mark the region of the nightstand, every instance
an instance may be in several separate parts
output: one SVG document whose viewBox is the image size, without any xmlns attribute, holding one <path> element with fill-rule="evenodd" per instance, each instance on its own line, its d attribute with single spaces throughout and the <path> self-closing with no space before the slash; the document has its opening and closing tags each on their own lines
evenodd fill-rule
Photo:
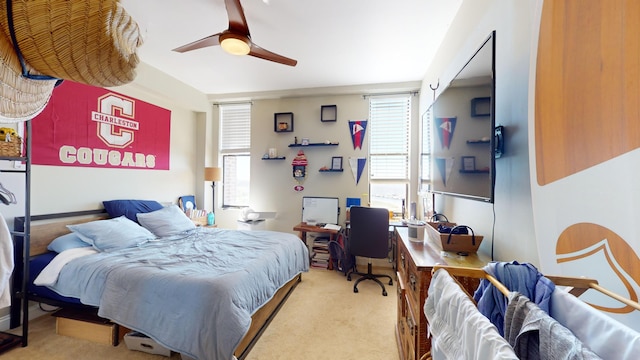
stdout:
<svg viewBox="0 0 640 360">
<path fill-rule="evenodd" d="M 217 224 L 209 225 L 207 223 L 207 217 L 205 216 L 206 217 L 193 218 L 191 219 L 194 224 L 199 227 L 201 226 L 202 227 L 213 228 L 217 227 Z"/>
</svg>

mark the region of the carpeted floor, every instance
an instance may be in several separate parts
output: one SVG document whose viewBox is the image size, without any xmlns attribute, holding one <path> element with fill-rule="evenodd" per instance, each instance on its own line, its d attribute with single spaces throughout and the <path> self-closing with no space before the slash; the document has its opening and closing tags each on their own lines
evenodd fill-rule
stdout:
<svg viewBox="0 0 640 360">
<path fill-rule="evenodd" d="M 395 339 L 396 305 L 396 283 L 391 287 L 384 281 L 389 296 L 382 296 L 380 287 L 372 281 L 363 281 L 358 287 L 360 293 L 352 293 L 353 282 L 348 282 L 344 276 L 334 271 L 311 269 L 309 273 L 304 273 L 302 280 L 248 355 L 246 360 L 341 359 L 394 360 L 399 358 Z M 29 346 L 15 348 L 1 355 L 2 359 L 29 360 L 39 359 L 56 360 L 99 360 L 106 359 L 161 360 L 167 357 L 128 350 L 124 342 L 115 347 L 57 335 L 55 329 L 55 317 L 43 316 L 30 322 Z M 173 354 L 171 359 L 180 359 L 179 354 Z M 386 269 L 385 273 L 393 274 L 392 269 Z"/>
</svg>

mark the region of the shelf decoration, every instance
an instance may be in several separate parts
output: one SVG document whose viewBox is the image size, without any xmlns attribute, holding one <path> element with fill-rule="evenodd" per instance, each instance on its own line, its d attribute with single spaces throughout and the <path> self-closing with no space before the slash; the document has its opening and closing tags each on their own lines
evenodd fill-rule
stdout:
<svg viewBox="0 0 640 360">
<path fill-rule="evenodd" d="M 343 172 L 342 164 L 343 160 L 343 157 L 339 156 L 337 157 L 332 157 L 331 167 L 329 168 L 326 166 L 321 167 L 319 170 L 321 172 Z"/>
<path fill-rule="evenodd" d="M 353 175 L 355 180 L 356 185 L 358 184 L 361 177 L 364 171 L 364 170 L 366 163 L 366 157 L 361 157 L 359 158 L 349 158 L 349 162 L 351 169 Z"/>
<path fill-rule="evenodd" d="M 293 132 L 294 128 L 294 117 L 292 112 L 288 112 L 284 113 L 274 113 L 274 132 Z"/>
<path fill-rule="evenodd" d="M 457 121 L 457 117 L 448 117 L 444 118 L 435 118 L 435 125 L 437 130 L 441 145 L 441 149 L 449 149 L 453 138 Z"/>
<path fill-rule="evenodd" d="M 367 120 L 349 120 L 349 127 L 354 149 L 358 148 L 362 149 L 363 142 L 364 142 L 367 123 Z"/>
<path fill-rule="evenodd" d="M 337 106 L 335 105 L 322 105 L 321 108 L 321 121 L 324 122 L 333 122 L 337 121 Z"/>
<path fill-rule="evenodd" d="M 299 149 L 297 156 L 293 159 L 292 163 L 293 171 L 293 176 L 296 181 L 300 184 L 305 180 L 306 174 L 306 168 L 308 164 L 308 161 L 303 151 Z M 297 188 L 296 191 L 300 191 Z"/>
</svg>

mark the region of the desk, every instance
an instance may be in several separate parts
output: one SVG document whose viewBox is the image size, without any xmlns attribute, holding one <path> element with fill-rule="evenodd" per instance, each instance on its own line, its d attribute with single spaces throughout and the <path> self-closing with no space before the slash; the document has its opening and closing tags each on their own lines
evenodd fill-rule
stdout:
<svg viewBox="0 0 640 360">
<path fill-rule="evenodd" d="M 339 230 L 327 229 L 318 226 L 312 225 L 307 225 L 304 221 L 293 227 L 293 231 L 299 231 L 299 236 L 303 242 L 308 246 L 306 236 L 307 232 L 309 232 L 329 234 L 330 240 L 334 240 L 337 233 L 338 235 Z"/>
<path fill-rule="evenodd" d="M 318 226 L 308 225 L 304 222 L 302 222 L 292 228 L 295 231 L 299 231 L 299 237 L 308 248 L 310 244 L 307 244 L 307 232 L 321 233 L 325 234 L 329 234 L 329 240 L 335 240 L 336 235 L 338 234 L 339 230 L 327 229 Z M 330 258 L 327 265 L 327 269 L 332 270 L 333 268 Z M 311 262 L 313 258 L 311 248 L 309 254 Z"/>
</svg>

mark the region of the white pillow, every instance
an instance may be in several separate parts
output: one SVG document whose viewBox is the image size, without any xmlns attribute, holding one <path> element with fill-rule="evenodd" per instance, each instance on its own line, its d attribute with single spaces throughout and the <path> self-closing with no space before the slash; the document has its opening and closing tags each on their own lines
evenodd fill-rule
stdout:
<svg viewBox="0 0 640 360">
<path fill-rule="evenodd" d="M 139 223 L 158 237 L 164 237 L 173 235 L 187 231 L 195 228 L 196 226 L 177 205 L 170 205 L 162 209 L 146 213 L 138 213 L 137 218 Z"/>
<path fill-rule="evenodd" d="M 96 250 L 107 252 L 125 248 L 138 246 L 150 240 L 156 239 L 153 234 L 143 227 L 123 216 L 111 219 L 93 221 L 85 223 L 73 225 L 67 225 L 67 228 L 78 235 L 84 241 L 92 245 Z"/>
</svg>

